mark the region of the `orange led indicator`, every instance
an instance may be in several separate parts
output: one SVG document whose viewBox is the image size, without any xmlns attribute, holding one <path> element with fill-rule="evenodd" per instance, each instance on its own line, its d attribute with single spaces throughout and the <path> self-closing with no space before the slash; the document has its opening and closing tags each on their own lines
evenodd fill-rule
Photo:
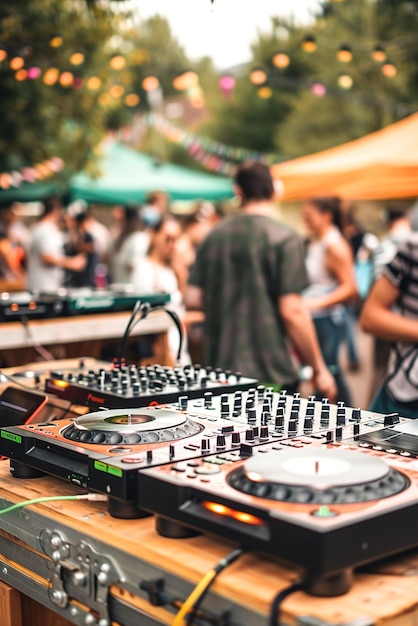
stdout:
<svg viewBox="0 0 418 626">
<path fill-rule="evenodd" d="M 260 526 L 265 524 L 263 520 L 251 514 L 233 509 L 224 505 L 217 503 L 205 501 L 201 505 L 209 511 L 218 515 L 224 516 L 246 524 Z"/>
</svg>

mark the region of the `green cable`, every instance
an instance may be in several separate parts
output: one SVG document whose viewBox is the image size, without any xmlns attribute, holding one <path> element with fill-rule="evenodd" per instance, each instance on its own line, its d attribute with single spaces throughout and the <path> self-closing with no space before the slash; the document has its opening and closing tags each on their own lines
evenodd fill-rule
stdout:
<svg viewBox="0 0 418 626">
<path fill-rule="evenodd" d="M 3 514 L 8 513 L 12 511 L 23 507 L 27 505 L 35 504 L 45 502 L 63 500 L 75 500 L 79 499 L 79 496 L 51 496 L 49 497 L 42 497 L 34 499 L 28 500 L 15 504 L 3 509 L 0 509 L 0 515 Z"/>
</svg>

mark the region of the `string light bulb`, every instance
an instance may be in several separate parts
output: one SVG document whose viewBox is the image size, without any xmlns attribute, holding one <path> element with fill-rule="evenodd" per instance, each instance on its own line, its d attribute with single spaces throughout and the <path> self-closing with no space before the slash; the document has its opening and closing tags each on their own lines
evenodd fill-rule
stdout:
<svg viewBox="0 0 418 626">
<path fill-rule="evenodd" d="M 49 45 L 54 48 L 57 48 L 61 46 L 63 42 L 63 38 L 59 35 L 56 35 L 52 36 L 49 42 Z"/>
<path fill-rule="evenodd" d="M 342 44 L 337 52 L 337 59 L 341 62 L 345 63 L 349 63 L 352 60 L 353 56 L 351 48 L 347 45 L 346 44 Z"/>
<path fill-rule="evenodd" d="M 109 64 L 111 68 L 115 70 L 119 70 L 123 69 L 126 65 L 126 60 L 124 56 L 120 55 L 115 55 L 110 59 Z"/>
<path fill-rule="evenodd" d="M 4 61 L 7 57 L 7 51 L 2 48 L 0 48 L 0 62 Z"/>
<path fill-rule="evenodd" d="M 290 58 L 288 54 L 284 52 L 278 52 L 273 55 L 272 60 L 273 64 L 278 68 L 280 69 L 284 69 L 289 66 L 290 62 Z"/>
<path fill-rule="evenodd" d="M 306 35 L 303 41 L 302 42 L 301 47 L 304 51 L 308 53 L 312 53 L 316 51 L 317 49 L 317 43 L 315 37 L 311 35 Z"/>
<path fill-rule="evenodd" d="M 350 90 L 353 85 L 353 79 L 350 74 L 343 73 L 341 74 L 340 74 L 337 80 L 338 84 L 340 88 L 348 90 L 349 88 Z"/>
<path fill-rule="evenodd" d="M 381 70 L 383 75 L 386 77 L 391 78 L 397 75 L 397 69 L 393 62 L 389 60 L 387 60 L 382 66 Z"/>
<path fill-rule="evenodd" d="M 251 82 L 255 85 L 262 85 L 267 79 L 267 75 L 264 69 L 258 67 L 251 70 L 249 77 Z"/>
<path fill-rule="evenodd" d="M 79 52 L 74 52 L 76 53 L 71 54 L 70 59 L 70 63 L 73 65 L 81 65 L 84 61 L 85 58 L 83 53 Z"/>
<path fill-rule="evenodd" d="M 379 44 L 380 45 L 376 45 L 371 54 L 373 60 L 380 63 L 385 61 L 386 59 L 386 53 L 383 46 Z"/>
<path fill-rule="evenodd" d="M 58 79 L 59 75 L 59 70 L 56 68 L 50 68 L 45 71 L 43 78 L 43 81 L 45 84 L 50 86 L 56 83 Z"/>
<path fill-rule="evenodd" d="M 258 96 L 263 99 L 268 99 L 272 97 L 272 92 L 273 94 L 271 87 L 270 87 L 266 85 L 258 88 L 257 93 Z"/>
<path fill-rule="evenodd" d="M 26 70 L 25 69 L 21 69 L 17 71 L 15 75 L 15 79 L 20 82 L 25 80 L 27 78 L 28 74 Z"/>
<path fill-rule="evenodd" d="M 59 83 L 64 87 L 69 87 L 73 84 L 74 78 L 73 74 L 71 72 L 65 71 L 66 72 L 62 72 L 59 78 Z"/>
<path fill-rule="evenodd" d="M 125 96 L 124 101 L 126 105 L 130 107 L 134 107 L 138 105 L 140 101 L 140 97 L 136 94 L 134 93 L 130 93 Z"/>
<path fill-rule="evenodd" d="M 160 84 L 158 78 L 154 76 L 148 76 L 143 79 L 142 84 L 144 91 L 149 92 L 157 90 Z"/>
<path fill-rule="evenodd" d="M 88 89 L 93 91 L 97 90 L 101 87 L 102 83 L 101 79 L 97 76 L 92 76 L 87 79 L 86 85 Z"/>
<path fill-rule="evenodd" d="M 124 94 L 125 90 L 125 88 L 121 85 L 115 84 L 117 85 L 112 85 L 109 90 L 110 95 L 114 98 L 119 98 Z"/>
<path fill-rule="evenodd" d="M 18 56 L 13 58 L 10 60 L 10 68 L 15 71 L 21 69 L 24 65 L 24 60 L 22 57 Z"/>
</svg>

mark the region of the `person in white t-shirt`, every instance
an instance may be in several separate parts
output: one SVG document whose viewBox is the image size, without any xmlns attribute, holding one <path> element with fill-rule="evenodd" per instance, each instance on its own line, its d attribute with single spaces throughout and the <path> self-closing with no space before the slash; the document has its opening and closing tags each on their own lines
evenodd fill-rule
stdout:
<svg viewBox="0 0 418 626">
<path fill-rule="evenodd" d="M 185 313 L 182 294 L 179 287 L 179 283 L 174 266 L 176 251 L 176 246 L 181 234 L 180 224 L 172 216 L 166 216 L 152 228 L 150 246 L 146 258 L 136 263 L 132 275 L 132 282 L 137 292 L 142 294 L 165 293 L 170 294 L 170 302 L 167 307 L 176 312 L 182 320 Z M 178 330 L 173 326 L 169 331 L 168 338 L 170 352 L 174 362 L 176 360 L 179 344 Z M 184 341 L 180 360 L 182 364 L 190 363 L 190 358 Z"/>
<path fill-rule="evenodd" d="M 63 234 L 60 228 L 60 222 L 62 218 L 62 205 L 58 198 L 50 197 L 43 202 L 44 209 L 40 219 L 34 226 L 31 232 L 28 247 L 28 260 L 27 289 L 32 291 L 55 292 L 64 284 L 64 270 L 66 269 L 78 272 L 83 270 L 86 264 L 86 255 L 80 254 L 70 257 L 64 255 L 64 241 Z"/>
<path fill-rule="evenodd" d="M 141 222 L 138 216 L 138 211 L 137 207 L 126 206 L 122 208 L 123 215 L 121 231 L 114 241 L 111 262 L 111 275 L 113 283 L 122 284 L 129 284 L 133 282 L 133 275 L 136 265 L 146 257 L 150 242 L 150 236 L 148 232 L 141 229 Z"/>
</svg>

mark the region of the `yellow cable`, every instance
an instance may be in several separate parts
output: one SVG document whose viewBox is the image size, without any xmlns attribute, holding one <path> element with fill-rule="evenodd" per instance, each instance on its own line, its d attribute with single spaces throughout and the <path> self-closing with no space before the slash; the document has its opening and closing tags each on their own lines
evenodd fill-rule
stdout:
<svg viewBox="0 0 418 626">
<path fill-rule="evenodd" d="M 185 618 L 189 612 L 193 607 L 195 603 L 206 588 L 211 582 L 215 577 L 217 573 L 215 569 L 214 569 L 207 572 L 201 580 L 196 586 L 189 596 L 182 605 L 181 609 L 179 611 L 176 615 L 172 623 L 172 626 L 185 626 L 186 624 Z"/>
</svg>

